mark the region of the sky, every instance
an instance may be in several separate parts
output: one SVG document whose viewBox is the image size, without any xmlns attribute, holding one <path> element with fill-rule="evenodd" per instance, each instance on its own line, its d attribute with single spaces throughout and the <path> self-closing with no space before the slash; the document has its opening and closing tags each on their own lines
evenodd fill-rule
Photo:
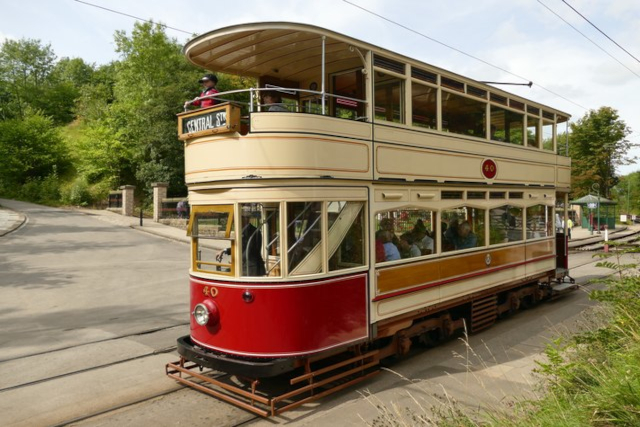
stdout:
<svg viewBox="0 0 640 427">
<path fill-rule="evenodd" d="M 314 0 L 245 0 L 241 2 L 218 2 L 197 0 L 0 0 L 0 42 L 6 39 L 38 39 L 44 44 L 50 44 L 58 57 L 79 57 L 90 63 L 103 64 L 119 58 L 115 51 L 114 34 L 118 29 L 131 33 L 135 20 L 94 6 L 88 3 L 145 19 L 151 19 L 182 31 L 167 28 L 166 33 L 184 44 L 191 36 L 235 24 L 268 21 L 300 22 L 323 27 L 480 81 L 515 82 L 533 82 L 533 87 L 499 86 L 503 89 L 569 113 L 575 122 L 588 112 L 606 106 L 614 108 L 633 132 L 627 139 L 640 146 L 640 63 L 619 48 L 570 8 L 569 4 L 635 57 L 640 58 L 640 0 Z M 617 172 L 622 175 L 640 170 L 640 161 L 636 164 L 619 167 Z M 640 148 L 636 148 L 629 154 L 640 157 Z M 492 67 L 469 56 L 478 58 L 497 67 Z M 591 40 L 585 38 L 568 24 L 570 24 Z"/>
</svg>

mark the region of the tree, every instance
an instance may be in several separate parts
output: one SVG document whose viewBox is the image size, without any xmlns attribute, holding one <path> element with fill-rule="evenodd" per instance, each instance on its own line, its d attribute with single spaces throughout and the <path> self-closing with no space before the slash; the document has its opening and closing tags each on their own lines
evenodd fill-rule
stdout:
<svg viewBox="0 0 640 427">
<path fill-rule="evenodd" d="M 175 39 L 170 39 L 165 33 L 162 25 L 151 23 L 136 23 L 130 36 L 122 31 L 115 32 L 116 51 L 121 54 L 121 60 L 115 64 L 116 76 L 114 90 L 115 99 L 109 110 L 112 123 L 117 127 L 123 144 L 133 150 L 138 184 L 147 189 L 151 189 L 151 183 L 161 181 L 169 182 L 169 191 L 175 193 L 186 193 L 184 182 L 184 161 L 183 146 L 177 138 L 176 116 L 185 100 L 193 97 L 192 85 L 199 77 L 202 72 L 185 61 L 181 52 L 181 47 Z"/>
<path fill-rule="evenodd" d="M 62 138 L 50 118 L 42 116 L 39 112 L 34 113 L 27 110 L 23 119 L 16 118 L 0 121 L 0 191 L 10 194 L 30 180 L 45 178 L 53 174 L 63 173 L 69 165 L 68 154 Z"/>
<path fill-rule="evenodd" d="M 40 40 L 27 39 L 17 40 L 5 40 L 0 48 L 0 117 L 4 119 L 17 117 L 24 118 L 28 106 L 38 107 L 37 102 L 40 92 L 46 84 L 47 79 L 53 68 L 56 57 L 50 45 L 42 46 Z"/>
<path fill-rule="evenodd" d="M 625 176 L 621 176 L 617 185 L 612 190 L 612 198 L 618 202 L 619 210 L 621 213 L 634 214 L 640 213 L 640 172 L 634 172 Z"/>
<path fill-rule="evenodd" d="M 635 163 L 636 157 L 627 157 L 627 152 L 636 145 L 625 139 L 632 131 L 620 118 L 617 111 L 610 107 L 601 107 L 598 111 L 592 110 L 576 122 L 571 124 L 571 132 L 569 138 L 569 150 L 572 161 L 572 190 L 574 199 L 593 192 L 592 185 L 598 183 L 601 196 L 609 197 L 610 189 L 616 185 L 618 181 L 615 171 L 616 166 Z"/>
<path fill-rule="evenodd" d="M 93 71 L 93 66 L 85 63 L 81 58 L 64 58 L 56 63 L 56 57 L 50 45 L 43 46 L 39 40 L 23 39 L 18 41 L 10 40 L 5 41 L 0 49 L 0 119 L 24 118 L 27 110 L 41 110 L 44 115 L 52 118 L 55 124 L 67 124 L 75 119 L 75 103 L 80 95 L 82 86 L 86 85 L 90 82 Z"/>
</svg>

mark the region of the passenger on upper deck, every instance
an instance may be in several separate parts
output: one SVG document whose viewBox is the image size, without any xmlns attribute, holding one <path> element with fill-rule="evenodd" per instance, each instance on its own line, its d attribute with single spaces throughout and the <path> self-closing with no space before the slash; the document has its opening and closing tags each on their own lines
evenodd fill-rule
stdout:
<svg viewBox="0 0 640 427">
<path fill-rule="evenodd" d="M 208 107 L 215 105 L 217 101 L 213 98 L 208 98 L 200 100 L 198 99 L 203 97 L 213 95 L 219 93 L 216 87 L 218 80 L 215 74 L 207 74 L 198 81 L 203 85 L 203 90 L 199 96 L 199 97 L 185 103 L 184 107 L 186 108 L 190 105 L 192 105 L 203 108 Z"/>
<path fill-rule="evenodd" d="M 263 106 L 268 108 L 268 112 L 289 112 L 288 108 L 282 102 L 280 94 L 274 91 L 269 91 L 267 92 L 263 92 Z"/>
</svg>

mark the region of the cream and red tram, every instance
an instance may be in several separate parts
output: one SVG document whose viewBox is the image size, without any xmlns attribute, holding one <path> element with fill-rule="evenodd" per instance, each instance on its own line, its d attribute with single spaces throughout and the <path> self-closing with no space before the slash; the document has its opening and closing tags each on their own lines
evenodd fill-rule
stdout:
<svg viewBox="0 0 640 427">
<path fill-rule="evenodd" d="M 255 78 L 255 88 L 216 94 L 216 106 L 179 113 L 179 134 L 185 145 L 185 166 L 191 212 L 188 232 L 192 239 L 190 335 L 177 340 L 181 361 L 166 366 L 170 377 L 263 415 L 273 415 L 375 374 L 381 358 L 406 353 L 415 341 L 433 342 L 466 327 L 475 332 L 491 325 L 498 316 L 552 296 L 566 271 L 566 239 L 556 240 L 556 227 L 562 214 L 554 208 L 566 201 L 570 185 L 570 159 L 558 154 L 557 130 L 567 125 L 568 114 L 487 85 L 325 29 L 294 23 L 257 23 L 219 29 L 193 39 L 183 49 L 189 62 L 211 71 Z M 273 396 L 260 393 L 260 379 L 287 373 L 292 390 Z M 251 380 L 244 384 L 196 373 L 193 368 L 208 368 Z M 264 102 L 265 91 L 276 94 L 277 104 Z M 233 101 L 243 91 L 247 102 Z"/>
</svg>

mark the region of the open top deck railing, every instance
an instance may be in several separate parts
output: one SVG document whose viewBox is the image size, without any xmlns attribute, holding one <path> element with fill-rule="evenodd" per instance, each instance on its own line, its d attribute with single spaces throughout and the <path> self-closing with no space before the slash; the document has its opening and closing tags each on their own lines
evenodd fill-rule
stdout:
<svg viewBox="0 0 640 427">
<path fill-rule="evenodd" d="M 188 106 L 197 101 L 208 99 L 214 99 L 219 102 L 231 102 L 248 107 L 248 112 L 255 112 L 268 111 L 269 107 L 276 105 L 282 106 L 288 109 L 293 106 L 283 102 L 276 104 L 261 103 L 261 92 L 279 92 L 291 94 L 303 94 L 310 98 L 302 100 L 315 101 L 320 104 L 320 112 L 308 111 L 306 112 L 324 115 L 328 115 L 329 111 L 326 104 L 326 98 L 334 98 L 358 103 L 367 104 L 367 100 L 324 92 L 305 89 L 277 87 L 265 87 L 263 88 L 253 88 L 233 90 L 221 92 L 211 95 L 200 97 L 190 100 L 185 103 L 184 112 L 188 111 Z M 240 94 L 249 93 L 249 102 L 228 98 L 229 95 Z M 355 116 L 353 120 L 362 120 L 366 121 L 368 117 L 359 116 Z M 300 104 L 297 104 L 294 112 L 303 112 Z"/>
</svg>

